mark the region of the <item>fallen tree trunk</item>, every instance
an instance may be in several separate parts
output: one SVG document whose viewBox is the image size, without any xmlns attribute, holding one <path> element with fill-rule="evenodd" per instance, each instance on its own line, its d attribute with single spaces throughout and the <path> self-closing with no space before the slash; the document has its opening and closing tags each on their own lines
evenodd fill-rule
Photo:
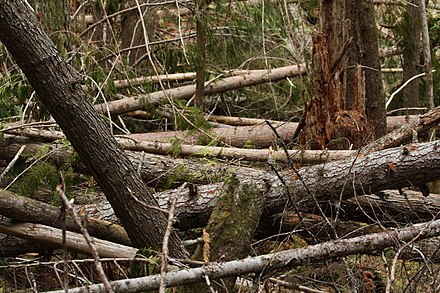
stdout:
<svg viewBox="0 0 440 293">
<path fill-rule="evenodd" d="M 6 234 L 0 233 L 0 257 L 14 257 L 28 253 L 41 252 L 46 252 L 52 248 L 46 245 L 38 243 L 28 241 L 24 239 Z M 43 254 L 45 253 L 40 253 Z"/>
<path fill-rule="evenodd" d="M 356 152 L 347 150 L 334 151 L 298 150 L 288 150 L 289 159 L 287 159 L 285 150 L 254 149 L 227 147 L 217 147 L 187 144 L 180 144 L 177 148 L 174 143 L 164 142 L 137 140 L 133 138 L 133 134 L 128 136 L 120 136 L 116 137 L 117 142 L 123 149 L 135 151 L 143 151 L 151 154 L 166 155 L 172 155 L 176 152 L 176 156 L 183 157 L 202 157 L 241 160 L 257 162 L 266 162 L 270 159 L 274 161 L 302 163 L 305 164 L 313 164 L 342 159 L 354 154 Z M 55 138 L 59 139 L 63 137 L 62 133 L 40 130 L 25 129 L 22 131 L 10 131 L 13 133 L 21 133 L 29 137 L 51 140 Z"/>
<path fill-rule="evenodd" d="M 203 276 L 208 276 L 211 280 L 220 278 L 245 274 L 253 272 L 260 273 L 268 273 L 274 270 L 287 267 L 294 268 L 302 265 L 336 258 L 349 255 L 365 253 L 374 253 L 389 247 L 394 247 L 398 248 L 406 242 L 430 238 L 440 235 L 440 220 L 436 220 L 428 223 L 418 224 L 402 229 L 376 233 L 344 240 L 338 240 L 296 249 L 283 251 L 271 254 L 261 255 L 240 260 L 218 263 L 210 263 L 202 267 L 180 270 L 166 273 L 165 278 L 165 284 L 170 287 L 186 284 L 198 283 L 203 281 Z M 152 290 L 158 288 L 160 283 L 160 274 L 151 276 L 111 282 L 112 287 L 118 290 L 118 292 L 130 292 Z M 102 283 L 88 286 L 70 289 L 67 291 L 71 293 L 94 292 L 106 292 Z M 63 291 L 52 291 L 55 292 L 65 292 Z"/>
<path fill-rule="evenodd" d="M 284 210 L 286 203 L 291 207 L 296 206 L 298 210 L 314 212 L 318 204 L 324 204 L 329 201 L 334 202 L 352 197 L 375 193 L 385 189 L 394 189 L 412 186 L 418 186 L 440 178 L 440 157 L 439 153 L 440 141 L 418 144 L 406 155 L 404 148 L 395 148 L 369 154 L 360 154 L 355 158 L 349 158 L 342 160 L 298 169 L 298 175 L 292 170 L 283 171 L 280 177 L 270 173 L 249 169 L 247 173 L 237 175 L 243 180 L 250 178 L 256 181 L 266 196 L 266 208 L 272 212 L 279 212 Z M 199 221 L 207 215 L 214 204 L 222 184 L 213 184 L 198 187 L 196 191 L 186 190 L 179 195 L 178 205 L 185 214 L 187 221 L 191 224 L 195 221 Z M 166 206 L 169 195 L 165 192 L 160 194 L 158 200 L 160 206 Z M 197 214 L 197 218 L 190 219 L 192 214 Z"/>
<path fill-rule="evenodd" d="M 414 134 L 420 134 L 439 124 L 440 120 L 440 106 L 439 106 L 420 116 L 414 121 L 390 133 L 371 143 L 362 150 L 365 152 L 369 152 L 381 150 L 387 148 L 396 147 L 401 145 L 409 141 L 413 138 Z"/>
<path fill-rule="evenodd" d="M 63 248 L 63 241 L 62 230 L 40 224 L 28 223 L 7 223 L 3 221 L 0 221 L 0 233 L 12 235 L 29 240 L 60 248 Z M 136 256 L 138 249 L 131 247 L 95 238 L 93 240 L 100 257 L 112 257 L 117 258 L 124 257 L 133 259 Z M 74 232 L 66 231 L 66 245 L 69 250 L 75 251 L 84 254 L 91 254 L 90 249 L 83 235 Z"/>
<path fill-rule="evenodd" d="M 305 65 L 294 65 L 289 66 L 245 74 L 238 76 L 229 77 L 219 80 L 205 83 L 204 93 L 208 95 L 220 93 L 230 90 L 263 83 L 276 81 L 282 79 L 305 73 Z M 101 113 L 106 113 L 108 112 L 114 115 L 144 109 L 145 105 L 150 105 L 154 106 L 159 104 L 163 99 L 190 99 L 195 93 L 196 85 L 190 85 L 182 87 L 160 91 L 148 94 L 131 97 L 113 101 L 106 103 L 95 105 L 95 109 Z"/>
<path fill-rule="evenodd" d="M 225 144 L 236 147 L 248 146 L 258 148 L 264 148 L 279 144 L 272 129 L 265 124 L 260 124 L 256 125 L 235 127 L 227 128 L 216 128 L 206 131 L 211 137 L 207 137 L 202 133 L 195 133 L 192 131 L 173 131 L 150 133 L 144 133 L 127 135 L 123 136 L 131 139 L 154 142 L 166 142 L 170 139 L 179 139 L 182 144 L 199 145 L 204 139 L 209 141 L 216 139 Z M 60 132 L 31 128 L 19 128 L 19 126 L 12 126 L 1 131 L 5 133 L 16 135 L 22 135 L 41 140 L 58 140 L 66 137 Z M 297 127 L 297 123 L 291 122 L 272 123 L 282 140 L 287 143 L 291 141 Z M 407 121 L 406 116 L 393 116 L 387 118 L 388 131 L 392 131 L 417 120 L 419 116 L 413 114 Z"/>
<path fill-rule="evenodd" d="M 346 198 L 374 193 L 386 189 L 395 189 L 410 186 L 417 186 L 438 179 L 440 175 L 440 157 L 438 153 L 439 141 L 429 143 L 417 144 L 407 153 L 406 148 L 395 148 L 373 153 L 366 155 L 360 154 L 355 158 L 349 158 L 339 161 L 301 168 L 298 172 L 302 180 L 291 170 L 283 171 L 280 175 L 283 181 L 275 174 L 251 168 L 233 167 L 226 169 L 222 166 L 160 156 L 146 155 L 141 173 L 142 177 L 145 181 L 154 180 L 160 180 L 164 183 L 172 177 L 175 182 L 192 182 L 205 184 L 210 180 L 222 180 L 227 172 L 237 173 L 240 178 L 256 180 L 259 186 L 266 196 L 266 205 L 268 209 L 274 212 L 281 210 L 289 199 L 290 194 L 290 202 L 302 208 L 314 206 L 316 202 L 337 201 L 341 198 Z M 190 227 L 203 219 L 207 219 L 218 195 L 218 191 L 221 187 L 221 183 L 209 185 L 202 185 L 195 189 L 187 189 L 178 195 L 178 210 L 184 211 L 180 225 Z M 158 197 L 160 206 L 167 208 L 170 193 L 164 192 Z M 132 162 L 138 162 L 142 159 L 140 154 L 129 153 Z M 15 151 L 19 149 L 22 144 L 16 144 Z M 15 156 L 15 152 L 11 152 L 11 157 Z M 0 155 L 4 148 L 0 147 Z M 8 143 L 5 147 L 12 146 Z M 32 148 L 27 146 L 28 151 Z"/>
<path fill-rule="evenodd" d="M 64 226 L 60 219 L 60 208 L 26 197 L 20 196 L 11 192 L 1 189 L 0 190 L 0 215 L 22 222 L 30 222 L 42 224 L 60 229 Z M 95 237 L 125 245 L 132 245 L 124 228 L 111 222 L 92 218 L 86 218 L 87 230 Z M 73 219 L 70 215 L 66 215 L 65 229 L 76 232 L 80 232 L 80 228 L 75 224 Z"/>
</svg>

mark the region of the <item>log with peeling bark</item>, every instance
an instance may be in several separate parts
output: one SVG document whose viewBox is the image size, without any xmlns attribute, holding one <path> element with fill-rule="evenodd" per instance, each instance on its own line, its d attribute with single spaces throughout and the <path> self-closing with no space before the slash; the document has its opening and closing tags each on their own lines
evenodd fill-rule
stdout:
<svg viewBox="0 0 440 293">
<path fill-rule="evenodd" d="M 198 283 L 204 281 L 203 276 L 208 276 L 210 280 L 233 276 L 241 275 L 253 272 L 259 273 L 263 272 L 267 273 L 274 270 L 288 267 L 291 269 L 302 265 L 355 254 L 373 253 L 384 249 L 388 247 L 398 247 L 410 241 L 426 239 L 440 235 L 440 220 L 436 220 L 431 222 L 413 225 L 409 227 L 397 230 L 390 230 L 380 233 L 375 233 L 363 236 L 341 240 L 331 241 L 320 244 L 253 257 L 249 257 L 245 259 L 218 263 L 210 263 L 201 267 L 186 269 L 170 272 L 165 275 L 165 283 L 170 287 L 186 284 Z M 114 288 L 118 288 L 118 292 L 128 292 L 152 290 L 159 287 L 160 279 L 160 275 L 154 275 L 145 277 L 115 281 L 110 283 Z M 73 288 L 66 291 L 71 293 L 88 292 L 106 292 L 102 283 L 88 286 Z M 66 292 L 64 291 L 52 291 L 55 292 Z"/>
<path fill-rule="evenodd" d="M 225 92 L 229 90 L 241 88 L 248 86 L 255 85 L 267 82 L 271 82 L 305 73 L 305 65 L 294 65 L 289 66 L 245 74 L 237 76 L 229 77 L 219 80 L 205 83 L 204 94 L 209 95 Z M 95 108 L 98 112 L 103 113 L 119 114 L 142 109 L 147 105 L 158 105 L 163 99 L 190 99 L 195 93 L 196 85 L 185 86 L 133 97 L 129 97 L 102 104 L 95 105 Z"/>
<path fill-rule="evenodd" d="M 4 221 L 0 221 L 0 233 L 17 236 L 18 237 L 56 247 L 61 248 L 63 247 L 63 241 L 62 230 L 48 226 L 32 223 L 8 223 Z M 119 257 L 133 258 L 136 256 L 138 249 L 131 247 L 103 240 L 96 238 L 92 238 L 98 252 L 101 257 Z M 82 235 L 74 232 L 66 231 L 66 244 L 69 250 L 75 251 L 84 254 L 90 254 L 90 250 L 89 246 Z"/>
</svg>

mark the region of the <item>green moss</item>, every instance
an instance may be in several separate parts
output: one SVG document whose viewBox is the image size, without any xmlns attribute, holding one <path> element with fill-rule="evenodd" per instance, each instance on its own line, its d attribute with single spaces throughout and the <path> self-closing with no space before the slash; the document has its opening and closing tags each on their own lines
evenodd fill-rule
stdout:
<svg viewBox="0 0 440 293">
<path fill-rule="evenodd" d="M 165 187 L 168 188 L 175 184 L 177 181 L 182 180 L 182 174 L 183 174 L 187 173 L 188 169 L 188 167 L 183 165 L 179 165 L 174 169 L 168 177 L 166 182 Z M 190 181 L 189 179 L 188 181 Z"/>
</svg>

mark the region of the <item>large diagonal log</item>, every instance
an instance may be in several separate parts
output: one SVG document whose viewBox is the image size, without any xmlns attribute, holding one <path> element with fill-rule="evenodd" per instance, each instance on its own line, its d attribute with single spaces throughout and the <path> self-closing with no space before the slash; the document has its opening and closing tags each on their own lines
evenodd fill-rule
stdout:
<svg viewBox="0 0 440 293">
<path fill-rule="evenodd" d="M 133 244 L 138 247 L 158 247 L 162 241 L 167 225 L 167 218 L 165 214 L 153 208 L 147 209 L 146 205 L 154 208 L 157 204 L 129 159 L 118 145 L 116 141 L 91 104 L 86 94 L 81 88 L 82 77 L 68 64 L 63 60 L 50 38 L 38 25 L 37 19 L 31 8 L 26 1 L 13 0 L 0 2 L 0 39 L 14 58 L 20 68 L 26 76 L 36 93 L 62 129 L 83 162 L 93 174 L 123 224 Z M 171 233 L 169 240 L 170 253 L 175 256 L 186 257 L 186 253 L 181 245 L 177 234 Z"/>
</svg>

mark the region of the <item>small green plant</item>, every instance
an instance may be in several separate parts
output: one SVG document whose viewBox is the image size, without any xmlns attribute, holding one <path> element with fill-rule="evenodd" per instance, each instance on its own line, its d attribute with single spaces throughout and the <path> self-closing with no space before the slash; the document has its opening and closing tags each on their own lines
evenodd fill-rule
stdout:
<svg viewBox="0 0 440 293">
<path fill-rule="evenodd" d="M 171 148 L 170 152 L 174 157 L 178 157 L 181 152 L 181 148 L 182 140 L 175 136 L 168 139 L 166 141 L 171 143 Z"/>
</svg>

